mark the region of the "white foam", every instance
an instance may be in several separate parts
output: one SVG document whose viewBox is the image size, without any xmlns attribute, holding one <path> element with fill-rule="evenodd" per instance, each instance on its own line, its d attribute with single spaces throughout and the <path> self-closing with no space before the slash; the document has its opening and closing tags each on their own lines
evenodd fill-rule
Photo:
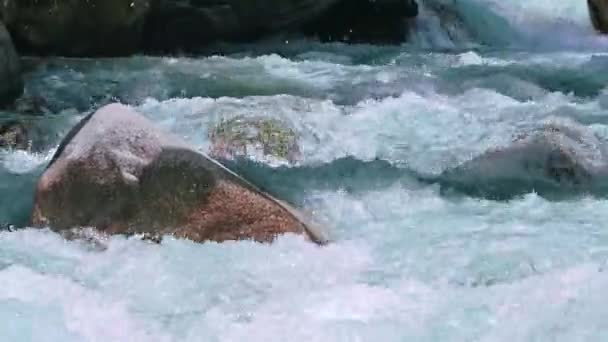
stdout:
<svg viewBox="0 0 608 342">
<path fill-rule="evenodd" d="M 163 102 L 149 100 L 139 109 L 170 129 L 185 137 L 205 151 L 209 148 L 208 131 L 222 119 L 240 115 L 247 117 L 267 116 L 285 121 L 298 132 L 301 138 L 302 163 L 306 164 L 329 161 L 348 156 L 354 156 L 363 160 L 372 160 L 378 157 L 401 163 L 425 173 L 434 173 L 463 162 L 493 147 L 508 144 L 518 135 L 527 129 L 542 124 L 542 120 L 552 116 L 564 106 L 583 109 L 587 112 L 598 106 L 595 102 L 583 103 L 572 102 L 571 98 L 559 93 L 549 94 L 534 102 L 521 102 L 491 90 L 474 88 L 458 96 L 449 96 L 431 92 L 424 95 L 412 92 L 404 92 L 400 97 L 363 101 L 354 106 L 338 106 L 327 100 L 308 99 L 285 95 L 267 97 L 223 98 L 215 100 L 202 98 L 171 100 Z"/>
<path fill-rule="evenodd" d="M 482 65 L 484 62 L 481 56 L 480 56 L 474 52 L 470 51 L 471 52 L 464 53 L 460 55 L 459 56 L 460 62 L 461 64 L 466 66 L 473 65 Z"/>
<path fill-rule="evenodd" d="M 608 39 L 597 34 L 591 26 L 586 1 L 572 0 L 555 1 L 549 0 L 536 1 L 516 0 L 511 1 L 489 0 L 423 0 L 421 20 L 426 24 L 422 29 L 426 31 L 415 36 L 415 42 L 424 45 L 426 41 L 430 41 L 431 46 L 445 46 L 466 44 L 481 38 L 485 44 L 495 44 L 499 46 L 524 46 L 528 48 L 576 48 L 581 49 L 604 50 L 608 49 Z M 445 18 L 436 18 L 436 13 L 425 11 L 426 7 L 439 2 L 449 9 L 446 13 L 441 13 Z M 449 10 L 459 13 L 459 18 L 451 18 Z M 446 29 L 451 34 L 445 34 Z"/>
<path fill-rule="evenodd" d="M 438 197 L 433 189 L 414 191 L 397 185 L 358 196 L 346 193 L 320 192 L 313 195 L 322 201 L 317 208 L 339 225 L 337 242 L 325 248 L 317 248 L 298 236 L 284 236 L 271 246 L 245 242 L 201 245 L 167 238 L 161 246 L 117 237 L 108 240 L 108 250 L 96 252 L 77 242 L 64 242 L 51 232 L 32 230 L 0 234 L 0 266 L 0 280 L 4 285 L 0 297 L 0 317 L 9 317 L 4 309 L 21 315 L 0 321 L 0 327 L 16 324 L 31 324 L 63 340 L 182 341 L 216 340 L 221 341 L 269 341 L 434 340 L 458 341 L 476 339 L 487 341 L 548 339 L 546 338 L 595 340 L 603 336 L 605 308 L 593 304 L 601 301 L 608 278 L 596 261 L 608 258 L 608 239 L 602 227 L 608 202 L 588 199 L 575 203 L 552 203 L 533 195 L 513 203 L 470 200 L 454 202 Z"/>
<path fill-rule="evenodd" d="M 0 165 L 10 172 L 17 174 L 21 174 L 28 173 L 40 166 L 49 161 L 55 153 L 56 149 L 52 149 L 44 153 L 27 152 L 22 150 L 8 150 L 0 151 Z"/>
<path fill-rule="evenodd" d="M 47 331 L 56 337 L 61 336 L 61 340 L 111 341 L 148 341 L 152 339 L 160 341 L 170 341 L 169 337 L 150 326 L 144 327 L 122 302 L 113 300 L 109 297 L 100 295 L 94 291 L 63 277 L 39 274 L 21 266 L 12 266 L 0 271 L 0 280 L 4 286 L 0 297 L 0 302 L 11 303 L 20 315 L 0 322 L 0 330 L 8 329 L 12 324 L 19 324 L 22 319 L 36 319 L 31 324 L 36 327 L 34 331 L 24 331 L 19 335 L 12 337 L 19 339 L 23 338 L 27 339 L 27 334 L 33 334 L 34 340 L 41 339 L 48 340 Z M 46 311 L 44 316 L 38 316 L 34 310 Z"/>
<path fill-rule="evenodd" d="M 607 199 L 579 198 L 555 203 L 532 194 L 506 202 L 442 197 L 436 187 L 386 180 L 384 174 L 370 174 L 352 189 L 312 189 L 294 195 L 327 226 L 334 243 L 320 249 L 297 236 L 282 236 L 273 246 L 244 242 L 196 244 L 168 238 L 160 245 L 119 237 L 108 238 L 103 252 L 77 241 L 66 242 L 47 229 L 0 233 L 0 335 L 10 340 L 91 341 L 452 341 L 501 341 L 602 340 L 606 335 L 605 289 L 608 284 L 605 271 L 608 258 Z M 605 140 L 607 136 L 605 93 L 598 98 L 553 92 L 542 87 L 554 74 L 540 75 L 540 80 L 520 80 L 510 67 L 575 70 L 589 62 L 594 54 L 577 52 L 541 53 L 413 53 L 408 50 L 384 66 L 337 65 L 322 61 L 297 62 L 273 55 L 242 59 L 221 57 L 167 60 L 154 68 L 178 68 L 206 82 L 223 77 L 238 82 L 272 84 L 277 80 L 328 93 L 323 96 L 285 95 L 281 88 L 265 96 L 147 100 L 137 108 L 162 126 L 182 136 L 202 150 L 208 149 L 207 131 L 220 119 L 238 115 L 284 119 L 302 135 L 303 164 L 329 163 L 346 155 L 362 160 L 384 159 L 396 166 L 427 173 L 440 172 L 492 147 L 509 143 L 518 134 L 549 119 L 574 116 Z M 470 87 L 459 73 L 486 67 L 516 79 L 515 87 L 531 84 L 537 92 L 525 100 L 482 85 Z M 50 157 L 8 151 L 0 159 L 3 167 L 18 173 L 34 169 Z M 349 95 L 361 86 L 366 95 L 339 103 L 332 95 Z M 397 89 L 389 96 L 375 90 L 382 87 Z M 456 90 L 441 88 L 447 82 L 460 88 Z M 374 177 L 383 178 L 379 186 Z"/>
</svg>

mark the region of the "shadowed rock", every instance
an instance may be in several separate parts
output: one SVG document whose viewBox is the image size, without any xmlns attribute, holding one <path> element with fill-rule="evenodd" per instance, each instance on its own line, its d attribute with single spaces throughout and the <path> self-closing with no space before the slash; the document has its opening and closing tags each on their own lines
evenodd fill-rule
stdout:
<svg viewBox="0 0 608 342">
<path fill-rule="evenodd" d="M 136 52 L 139 48 L 144 24 L 149 7 L 149 0 L 4 0 L 0 6 L 0 13 L 12 34 L 17 46 L 21 50 L 38 54 L 50 54 L 76 56 L 124 55 Z"/>
<path fill-rule="evenodd" d="M 1 21 L 0 22 L 0 105 L 11 102 L 23 92 L 23 84 L 20 72 L 19 58 L 15 50 L 11 37 Z"/>
<path fill-rule="evenodd" d="M 405 41 L 409 27 L 407 20 L 416 17 L 418 13 L 418 3 L 414 0 L 342 0 L 337 2 L 324 13 L 320 18 L 305 26 L 305 32 L 316 36 L 321 40 L 325 42 L 339 41 L 349 43 L 388 43 L 397 44 Z"/>
<path fill-rule="evenodd" d="M 294 28 L 315 18 L 338 0 L 154 0 L 151 13 L 146 25 L 145 39 L 147 48 L 151 50 L 170 51 L 181 50 L 192 51 L 218 41 L 249 41 L 271 33 Z"/>
<path fill-rule="evenodd" d="M 112 103 L 89 116 L 70 132 L 38 183 L 33 214 L 33 225 L 62 231 L 77 227 L 93 227 L 108 234 L 135 234 L 172 235 L 200 242 L 251 239 L 262 242 L 271 242 L 279 234 L 287 233 L 306 234 L 313 242 L 324 243 L 324 239 L 296 210 L 262 192 L 212 159 L 192 149 L 178 138 L 159 130 L 149 121 L 128 107 Z"/>
<path fill-rule="evenodd" d="M 513 196 L 535 191 L 541 194 L 571 193 L 583 193 L 604 194 L 608 189 L 605 184 L 608 173 L 608 152 L 604 143 L 585 127 L 572 122 L 554 122 L 544 126 L 542 129 L 520 137 L 510 146 L 489 151 L 461 165 L 442 174 L 439 181 L 446 188 L 452 188 L 469 194 L 498 199 L 507 199 Z"/>
<path fill-rule="evenodd" d="M 27 128 L 21 123 L 14 121 L 4 122 L 0 121 L 0 148 L 6 148 L 28 150 L 30 145 L 29 141 Z"/>
<path fill-rule="evenodd" d="M 598 31 L 605 34 L 608 34 L 608 0 L 587 0 L 587 3 L 590 17 L 593 27 Z"/>
</svg>

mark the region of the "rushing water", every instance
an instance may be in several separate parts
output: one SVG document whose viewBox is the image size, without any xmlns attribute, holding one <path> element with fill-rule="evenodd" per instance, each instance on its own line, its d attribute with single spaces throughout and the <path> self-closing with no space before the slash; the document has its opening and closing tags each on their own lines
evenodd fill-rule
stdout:
<svg viewBox="0 0 608 342">
<path fill-rule="evenodd" d="M 292 126 L 300 136 L 301 159 L 289 165 L 257 155 L 227 163 L 261 187 L 313 214 L 326 228 L 334 243 L 320 249 L 295 236 L 283 236 L 273 246 L 244 242 L 198 244 L 169 239 L 158 245 L 121 237 L 110 238 L 103 252 L 84 242 L 66 242 L 50 231 L 26 229 L 0 233 L 0 336 L 7 341 L 605 341 L 608 336 L 608 196 L 564 193 L 558 201 L 532 189 L 505 202 L 443 191 L 441 184 L 429 180 L 493 147 L 508 145 L 515 137 L 551 120 L 577 121 L 602 141 L 608 140 L 608 39 L 593 34 L 583 0 L 426 1 L 411 43 L 400 47 L 325 45 L 309 42 L 267 42 L 243 48 L 225 57 L 191 58 L 134 57 L 129 59 L 28 61 L 27 97 L 45 100 L 37 111 L 47 114 L 27 117 L 37 131 L 38 146 L 31 152 L 0 150 L 0 223 L 27 225 L 34 183 L 63 135 L 86 111 L 113 100 L 131 104 L 163 127 L 184 137 L 203 151 L 209 150 L 208 132 L 221 120 L 239 115 L 275 117 Z M 439 2 L 448 3 L 457 15 L 440 19 L 431 9 Z"/>
</svg>

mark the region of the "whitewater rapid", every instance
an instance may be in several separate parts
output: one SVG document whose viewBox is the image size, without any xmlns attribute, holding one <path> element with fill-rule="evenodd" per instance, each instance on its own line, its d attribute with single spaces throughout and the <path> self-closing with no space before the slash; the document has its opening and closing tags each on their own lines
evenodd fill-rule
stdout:
<svg viewBox="0 0 608 342">
<path fill-rule="evenodd" d="M 0 228 L 13 225 L 0 233 L 0 335 L 4 341 L 603 341 L 608 334 L 605 288 L 608 284 L 608 196 L 566 193 L 557 201 L 532 189 L 505 202 L 446 191 L 437 183 L 424 181 L 497 147 L 509 146 L 515 138 L 556 120 L 574 121 L 604 143 L 608 142 L 608 44 L 589 27 L 584 1 L 455 1 L 471 17 L 450 36 L 427 11 L 420 20 L 427 27 L 412 43 L 397 47 L 326 45 L 310 42 L 262 42 L 247 53 L 207 57 L 143 57 L 92 60 L 54 59 L 40 62 L 26 76 L 26 95 L 43 100 L 39 110 L 55 114 L 30 118 L 38 140 L 32 152 L 0 150 Z M 199 244 L 168 238 L 160 245 L 118 236 L 101 241 L 104 248 L 82 241 L 66 241 L 50 230 L 18 229 L 27 226 L 34 185 L 63 135 L 88 111 L 112 101 L 128 103 L 165 129 L 177 133 L 203 152 L 210 150 L 209 133 L 221 120 L 237 117 L 269 117 L 284 123 L 298 133 L 301 157 L 293 163 L 280 163 L 259 155 L 224 162 L 255 184 L 311 214 L 325 228 L 333 243 L 321 249 L 296 236 L 283 236 L 273 245 L 239 242 Z M 501 19 L 484 40 L 501 33 L 490 47 L 473 34 L 483 26 L 475 16 L 490 12 Z"/>
<path fill-rule="evenodd" d="M 597 35 L 590 22 L 586 1 L 572 0 L 555 1 L 549 0 L 532 1 L 520 0 L 507 1 L 493 0 L 421 0 L 421 15 L 418 21 L 417 28 L 412 35 L 413 43 L 426 49 L 447 48 L 464 48 L 482 45 L 504 48 L 554 50 L 568 49 L 587 50 L 604 49 L 608 47 L 608 40 Z"/>
</svg>

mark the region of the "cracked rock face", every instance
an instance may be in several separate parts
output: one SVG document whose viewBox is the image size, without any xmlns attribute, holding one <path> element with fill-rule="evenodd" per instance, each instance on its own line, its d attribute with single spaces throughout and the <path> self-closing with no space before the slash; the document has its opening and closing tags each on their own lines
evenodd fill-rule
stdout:
<svg viewBox="0 0 608 342">
<path fill-rule="evenodd" d="M 160 130 L 145 118 L 129 107 L 112 103 L 87 117 L 68 134 L 37 186 L 32 225 L 60 231 L 81 227 L 92 227 L 107 234 L 129 234 L 172 235 L 197 241 L 252 240 L 269 243 L 278 235 L 286 233 L 303 234 L 318 244 L 323 242 L 321 235 L 293 208 L 262 192 L 212 159 L 194 150 L 178 138 Z"/>
</svg>

